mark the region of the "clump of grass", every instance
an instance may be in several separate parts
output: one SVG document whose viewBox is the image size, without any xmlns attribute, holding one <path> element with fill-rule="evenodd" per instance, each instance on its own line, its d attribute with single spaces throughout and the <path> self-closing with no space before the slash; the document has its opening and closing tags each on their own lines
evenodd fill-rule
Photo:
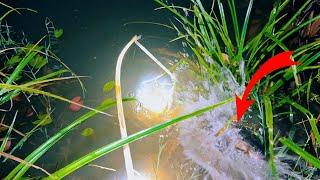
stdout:
<svg viewBox="0 0 320 180">
<path fill-rule="evenodd" d="M 257 70 L 262 63 L 278 52 L 294 49 L 293 59 L 299 62 L 299 66 L 295 66 L 291 68 L 272 74 L 261 80 L 252 93 L 257 103 L 252 107 L 260 112 L 260 126 L 263 131 L 258 135 L 262 141 L 264 148 L 270 159 L 272 171 L 276 174 L 276 169 L 274 161 L 274 153 L 278 139 L 272 136 L 275 133 L 285 134 L 291 131 L 290 129 L 280 130 L 282 125 L 279 121 L 279 117 L 285 121 L 292 119 L 293 112 L 287 112 L 288 107 L 297 107 L 297 103 L 292 100 L 297 98 L 301 101 L 309 102 L 311 85 L 309 81 L 313 78 L 309 74 L 314 74 L 319 71 L 318 61 L 320 56 L 319 52 L 320 46 L 320 41 L 316 39 L 300 45 L 296 46 L 289 41 L 292 37 L 299 36 L 299 32 L 304 30 L 312 24 L 320 19 L 320 15 L 314 15 L 309 19 L 300 20 L 305 15 L 303 14 L 314 3 L 310 0 L 305 1 L 292 16 L 286 16 L 285 11 L 290 4 L 290 0 L 277 1 L 269 15 L 267 20 L 259 32 L 249 39 L 247 36 L 254 1 L 250 0 L 247 9 L 244 19 L 240 19 L 237 13 L 236 3 L 232 0 L 228 1 L 217 0 L 215 4 L 211 6 L 211 9 L 206 9 L 201 0 L 190 0 L 190 8 L 169 5 L 160 0 L 155 0 L 161 7 L 160 9 L 166 9 L 174 15 L 177 21 L 170 26 L 177 31 L 178 36 L 171 41 L 183 41 L 188 45 L 203 73 L 212 83 L 216 83 L 224 79 L 222 72 L 225 68 L 229 70 L 240 85 L 244 85 Z M 308 109 L 308 119 L 318 115 L 319 112 L 309 112 L 308 108 L 299 108 L 304 115 Z M 316 136 L 318 130 L 315 122 L 312 120 L 310 125 L 312 133 Z M 294 111 L 294 122 L 299 122 L 299 111 Z M 309 131 L 301 126 L 296 129 Z M 227 18 L 231 19 L 231 23 L 227 24 Z M 287 85 L 291 84 L 292 88 L 288 90 Z M 309 136 L 305 136 L 304 140 L 308 141 Z M 265 112 L 261 107 L 266 106 Z M 305 81 L 300 77 L 307 77 Z M 261 97 L 270 97 L 262 100 Z M 283 101 L 288 98 L 291 101 Z M 187 10 L 188 16 L 184 15 Z"/>
<path fill-rule="evenodd" d="M 15 8 L 0 2 L 0 6 L 3 6 L 9 10 L 0 15 L 0 56 L 1 60 L 0 69 L 0 109 L 2 112 L 1 126 L 7 127 L 5 137 L 0 144 L 0 151 L 2 152 L 4 159 L 2 163 L 4 163 L 9 159 L 20 162 L 25 165 L 40 169 L 39 167 L 28 163 L 28 161 L 20 161 L 21 159 L 14 156 L 16 150 L 23 148 L 25 143 L 35 131 L 43 127 L 45 123 L 51 123 L 45 119 L 51 119 L 50 101 L 47 97 L 53 98 L 77 105 L 93 111 L 108 115 L 110 115 L 102 111 L 73 102 L 61 96 L 46 91 L 44 88 L 60 81 L 65 81 L 74 79 L 79 81 L 82 88 L 81 76 L 76 76 L 53 52 L 52 47 L 58 43 L 58 38 L 62 37 L 63 31 L 59 30 L 59 37 L 53 24 L 50 20 L 46 19 L 47 35 L 43 36 L 35 43 L 27 42 L 24 33 L 21 38 L 17 36 L 12 37 L 14 29 L 7 23 L 5 18 L 13 13 L 21 14 L 25 11 L 37 12 L 33 10 L 25 8 Z M 19 100 L 22 96 L 26 102 L 32 109 L 32 113 L 41 117 L 39 112 L 44 110 L 47 118 L 39 119 L 37 125 L 28 124 L 29 127 L 33 126 L 30 131 L 24 134 L 14 127 L 22 120 L 17 118 L 18 114 L 25 114 L 20 110 L 16 110 L 14 106 L 17 104 L 24 104 L 23 100 Z M 13 147 L 10 147 L 10 152 L 5 153 L 5 148 L 12 136 L 14 136 L 13 132 L 18 133 L 23 135 Z M 61 64 L 61 69 L 50 70 L 49 62 L 55 64 Z M 35 100 L 40 101 L 43 106 L 34 106 L 33 103 Z M 17 112 L 11 120 L 10 117 L 13 112 Z M 71 73 L 71 77 L 66 75 Z"/>
</svg>

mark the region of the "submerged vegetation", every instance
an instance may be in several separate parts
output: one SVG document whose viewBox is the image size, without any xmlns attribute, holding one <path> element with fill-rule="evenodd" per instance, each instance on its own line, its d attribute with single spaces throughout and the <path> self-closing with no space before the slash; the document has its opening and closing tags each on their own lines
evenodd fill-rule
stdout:
<svg viewBox="0 0 320 180">
<path fill-rule="evenodd" d="M 115 90 L 116 98 L 101 99 L 101 103 L 95 109 L 84 105 L 79 96 L 75 102 L 50 91 L 49 87 L 61 81 L 77 80 L 84 90 L 80 77 L 75 75 L 53 52 L 59 38 L 63 37 L 63 29 L 56 29 L 50 19 L 46 20 L 47 34 L 34 43 L 28 41 L 24 35 L 19 39 L 11 38 L 12 29 L 5 21 L 6 15 L 34 10 L 14 8 L 2 3 L 0 5 L 8 9 L 0 18 L 1 73 L 0 98 L 2 117 L 0 129 L 1 137 L 0 156 L 3 164 L 11 160 L 19 162 L 15 167 L 0 175 L 7 179 L 19 179 L 25 176 L 29 168 L 39 169 L 45 173 L 48 179 L 61 179 L 98 158 L 123 146 L 128 177 L 135 176 L 128 144 L 172 126 L 178 123 L 179 143 L 184 150 L 185 156 L 189 157 L 197 166 L 197 170 L 203 174 L 198 176 L 215 178 L 241 176 L 247 179 L 263 178 L 303 178 L 312 179 L 319 178 L 319 152 L 320 136 L 319 132 L 320 110 L 319 86 L 320 76 L 319 52 L 320 48 L 319 29 L 320 16 L 315 7 L 320 7 L 315 1 L 308 0 L 294 7 L 294 13 L 287 11 L 293 2 L 289 0 L 277 1 L 268 15 L 268 20 L 262 21 L 260 29 L 250 34 L 254 0 L 249 1 L 244 19 L 240 18 L 234 0 L 223 1 L 218 0 L 209 6 L 200 0 L 190 0 L 190 7 L 170 5 L 160 0 L 155 0 L 160 9 L 166 9 L 174 15 L 175 21 L 169 25 L 161 25 L 177 31 L 177 37 L 171 41 L 181 41 L 189 53 L 172 55 L 179 60 L 168 70 L 145 48 L 140 44 L 136 35 L 127 45 L 119 57 L 114 81 L 107 82 L 102 89 L 106 93 Z M 121 64 L 127 50 L 133 42 L 139 47 L 171 77 L 173 89 L 181 94 L 174 96 L 174 104 L 180 98 L 188 99 L 183 103 L 186 107 L 183 115 L 168 118 L 163 122 L 127 136 L 122 102 L 135 101 L 135 97 L 122 98 L 120 78 Z M 79 125 L 99 113 L 109 116 L 105 111 L 113 106 L 117 106 L 120 129 L 122 139 L 118 140 L 94 150 L 54 172 L 49 172 L 36 165 L 38 160 L 53 146 Z M 234 94 L 240 95 L 252 76 L 265 61 L 281 51 L 293 51 L 292 59 L 300 63 L 267 76 L 261 80 L 250 94 L 255 103 L 239 124 L 235 120 Z M 50 137 L 25 157 L 17 157 L 16 150 L 25 148 L 29 138 L 35 131 L 44 129 L 55 120 L 51 115 L 54 105 L 50 99 L 58 99 L 72 104 L 73 109 L 86 108 L 90 111 L 77 118 Z M 226 159 L 234 155 L 239 156 L 237 164 L 249 169 L 241 171 L 241 167 L 235 172 L 218 172 L 233 169 L 226 165 L 233 163 L 232 158 Z M 26 125 L 22 132 L 16 126 L 22 116 L 26 118 L 32 118 L 32 122 Z M 192 78 L 200 82 L 195 86 L 184 83 L 185 74 L 181 75 L 185 69 Z M 95 135 L 93 128 L 86 128 L 80 133 L 86 137 Z M 216 149 L 212 142 L 221 144 L 220 149 Z M 256 169 L 250 169 L 250 164 L 257 165 Z M 189 88 L 192 92 L 196 97 L 190 97 Z M 170 104 L 167 111 L 174 108 Z M 158 160 L 161 155 L 162 150 L 159 150 Z M 194 142 L 197 137 L 202 141 Z M 265 172 L 259 172 L 265 168 Z"/>
</svg>

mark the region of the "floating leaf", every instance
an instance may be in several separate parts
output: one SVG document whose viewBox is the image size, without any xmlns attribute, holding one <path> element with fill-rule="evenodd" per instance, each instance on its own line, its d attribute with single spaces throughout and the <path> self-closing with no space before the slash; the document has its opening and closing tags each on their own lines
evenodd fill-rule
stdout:
<svg viewBox="0 0 320 180">
<path fill-rule="evenodd" d="M 81 133 L 82 136 L 86 137 L 90 136 L 94 134 L 94 130 L 91 128 L 85 128 Z"/>
<path fill-rule="evenodd" d="M 108 92 L 112 90 L 115 86 L 115 82 L 114 81 L 110 81 L 106 83 L 105 83 L 103 87 L 103 92 L 107 93 Z"/>
<path fill-rule="evenodd" d="M 31 123 L 36 124 L 42 126 L 48 125 L 48 124 L 52 123 L 52 119 L 50 115 L 51 114 L 39 114 L 38 116 L 38 120 L 37 120 Z"/>
<path fill-rule="evenodd" d="M 39 69 L 48 63 L 48 60 L 42 56 L 41 55 L 37 55 L 36 57 L 29 62 L 29 65 L 33 67 L 34 68 Z"/>
<path fill-rule="evenodd" d="M 56 29 L 55 28 L 54 33 L 55 38 L 60 38 L 63 34 L 63 29 Z"/>
<path fill-rule="evenodd" d="M 18 63 L 23 59 L 17 55 L 12 57 L 6 62 L 5 66 L 12 66 Z"/>
</svg>

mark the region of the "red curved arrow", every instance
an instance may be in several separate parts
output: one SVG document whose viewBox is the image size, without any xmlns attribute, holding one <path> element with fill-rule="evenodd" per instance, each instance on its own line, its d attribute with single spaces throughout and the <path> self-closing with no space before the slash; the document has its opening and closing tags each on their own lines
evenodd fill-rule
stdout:
<svg viewBox="0 0 320 180">
<path fill-rule="evenodd" d="M 294 62 L 291 57 L 291 56 L 293 52 L 291 51 L 287 51 L 278 54 L 269 59 L 263 64 L 261 65 L 248 84 L 241 98 L 236 95 L 236 104 L 237 116 L 237 120 L 239 123 L 241 118 L 248 109 L 254 102 L 254 100 L 247 100 L 249 94 L 255 85 L 265 76 L 270 73 L 274 71 L 288 66 L 297 65 L 298 63 L 299 62 Z"/>
</svg>

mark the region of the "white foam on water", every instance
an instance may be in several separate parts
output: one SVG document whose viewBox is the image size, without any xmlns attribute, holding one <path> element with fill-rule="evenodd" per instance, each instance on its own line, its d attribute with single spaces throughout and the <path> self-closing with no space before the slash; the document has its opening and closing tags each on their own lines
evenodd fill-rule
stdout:
<svg viewBox="0 0 320 180">
<path fill-rule="evenodd" d="M 239 132 L 241 130 L 232 126 L 226 129 L 225 132 L 218 135 L 217 134 L 235 114 L 235 103 L 229 103 L 213 110 L 202 115 L 182 122 L 177 125 L 178 131 L 178 138 L 179 142 L 182 147 L 184 156 L 206 171 L 210 175 L 212 179 L 246 179 L 250 180 L 269 179 L 271 172 L 268 164 L 260 153 L 256 151 L 249 144 L 245 144 L 251 148 L 249 153 L 237 148 L 237 144 L 245 142 Z M 234 93 L 242 93 L 244 88 L 239 86 L 235 81 L 230 72 L 226 71 L 222 73 L 226 79 L 224 83 L 213 85 L 207 82 L 196 82 L 184 79 L 180 79 L 180 84 L 183 84 L 184 90 L 176 95 L 178 99 L 183 99 L 184 114 L 206 106 L 215 104 L 221 101 L 234 96 Z M 283 177 L 283 175 L 292 173 L 289 169 L 288 165 L 277 160 L 279 174 Z M 194 87 L 199 86 L 208 90 L 207 92 L 198 94 L 193 91 Z M 176 77 L 185 77 L 185 70 L 176 71 Z M 198 95 L 198 98 L 193 97 Z"/>
</svg>

